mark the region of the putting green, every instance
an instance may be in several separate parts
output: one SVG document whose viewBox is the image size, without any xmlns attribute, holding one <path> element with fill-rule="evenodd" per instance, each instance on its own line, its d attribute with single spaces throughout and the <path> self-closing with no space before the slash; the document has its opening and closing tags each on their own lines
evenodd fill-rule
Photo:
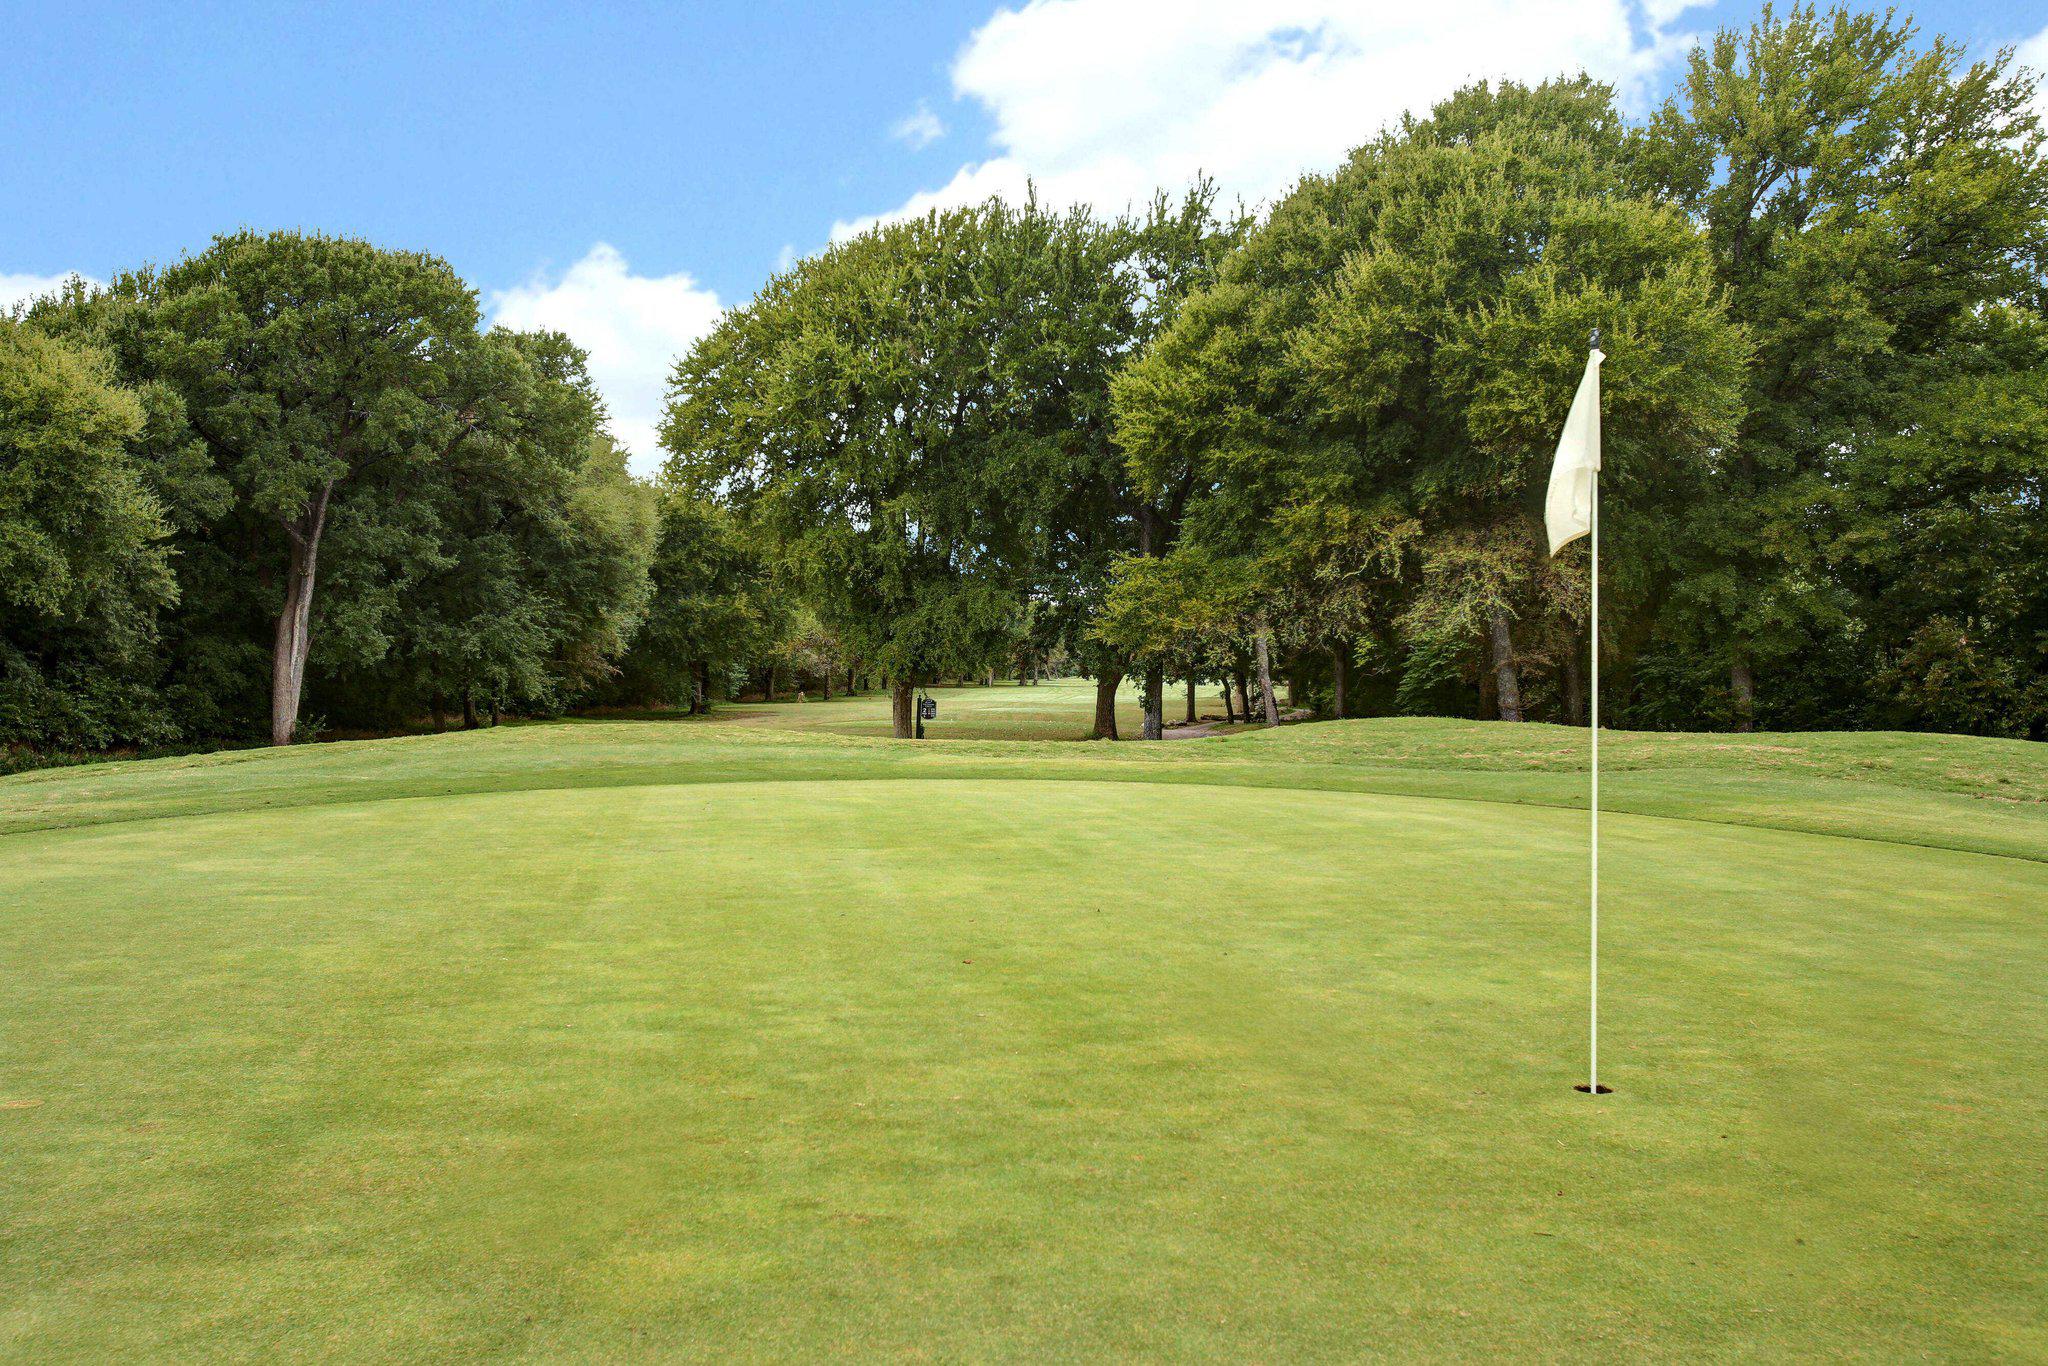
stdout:
<svg viewBox="0 0 2048 1366">
<path fill-rule="evenodd" d="M 811 779 L 441 791 L 449 754 L 543 750 L 533 731 L 410 742 L 421 794 L 149 817 L 114 800 L 105 819 L 0 838 L 0 1148 L 0 1355 L 16 1358 L 331 1356 L 1151 1358 L 2037 1356 L 2046 1353 L 2042 1152 L 2046 863 L 1939 848 L 1640 815 L 1605 822 L 1608 1099 L 1574 1094 L 1583 1058 L 1583 813 L 1540 806 L 1227 784 L 870 775 L 818 749 Z M 198 763 L 179 785 L 256 781 L 267 765 L 346 765 L 340 750 Z M 0 802 L 60 811 L 63 776 L 0 789 Z M 159 780 L 133 766 L 80 773 L 81 791 Z"/>
</svg>

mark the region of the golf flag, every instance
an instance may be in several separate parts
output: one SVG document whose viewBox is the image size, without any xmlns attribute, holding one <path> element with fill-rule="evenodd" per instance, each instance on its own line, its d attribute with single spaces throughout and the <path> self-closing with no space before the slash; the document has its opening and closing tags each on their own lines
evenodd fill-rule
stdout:
<svg viewBox="0 0 2048 1366">
<path fill-rule="evenodd" d="M 1576 538 L 1590 535 L 1588 634 L 1590 671 L 1589 714 L 1589 1050 L 1587 1083 L 1575 1089 L 1598 1096 L 1610 1090 L 1599 1082 L 1599 731 L 1600 727 L 1599 622 L 1599 539 L 1596 480 L 1601 466 L 1600 367 L 1604 359 L 1597 329 L 1592 335 L 1588 358 L 1558 445 L 1546 499 L 1545 519 L 1551 555 Z"/>
<path fill-rule="evenodd" d="M 1546 497 L 1545 516 L 1550 552 L 1553 556 L 1568 542 L 1589 533 L 1592 520 L 1595 476 L 1601 465 L 1600 398 L 1600 367 L 1605 355 L 1596 347 L 1591 349 L 1558 445 Z"/>
</svg>

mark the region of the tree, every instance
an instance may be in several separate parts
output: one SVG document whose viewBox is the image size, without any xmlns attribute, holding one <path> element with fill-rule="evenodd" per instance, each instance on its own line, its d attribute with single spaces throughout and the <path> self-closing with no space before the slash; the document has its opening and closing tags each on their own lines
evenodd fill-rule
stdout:
<svg viewBox="0 0 2048 1366">
<path fill-rule="evenodd" d="M 147 308 L 130 292 L 97 288 L 74 277 L 56 292 L 27 304 L 20 316 L 33 330 L 103 359 L 116 383 L 140 404 L 143 424 L 126 446 L 144 488 L 156 504 L 164 521 L 166 565 L 176 582 L 151 613 L 151 638 L 145 651 L 121 650 L 118 687 L 135 703 L 124 711 L 133 724 L 98 732 L 93 744 L 197 742 L 240 733 L 249 666 L 260 661 L 227 627 L 222 603 L 248 594 L 248 554 L 216 542 L 210 533 L 234 507 L 234 492 L 186 421 L 183 400 L 172 386 L 152 377 L 146 359 Z M 96 629 L 49 646 L 65 659 L 90 657 L 107 639 Z M 75 681 L 70 691 L 88 691 Z"/>
<path fill-rule="evenodd" d="M 1181 545 L 1161 554 L 1131 553 L 1117 562 L 1091 630 L 1102 645 L 1147 671 L 1184 668 L 1191 677 L 1204 666 L 1243 658 L 1246 642 L 1264 630 L 1259 619 L 1261 595 L 1257 567 L 1243 559 L 1215 557 L 1199 545 Z M 1218 669 L 1225 676 L 1228 701 L 1228 670 Z"/>
<path fill-rule="evenodd" d="M 1297 656 L 1326 654 L 1330 662 L 1330 714 L 1341 719 L 1353 713 L 1353 660 L 1363 642 L 1377 653 L 1391 650 L 1400 633 L 1422 526 L 1412 517 L 1393 511 L 1366 512 L 1330 503 L 1305 503 L 1285 509 L 1275 520 L 1268 563 L 1261 568 L 1275 612 Z"/>
<path fill-rule="evenodd" d="M 477 333 L 472 313 L 468 332 L 449 324 L 424 340 L 433 364 L 414 391 L 381 399 L 399 415 L 374 459 L 367 450 L 332 495 L 316 542 L 318 599 L 307 608 L 302 697 L 327 720 L 385 729 L 457 700 L 472 721 L 480 707 L 551 711 L 584 695 L 609 674 L 643 610 L 653 533 L 653 491 L 626 473 L 623 454 L 599 430 L 602 413 L 579 353 L 559 334 Z M 178 602 L 160 614 L 152 683 L 171 727 L 188 741 L 256 734 L 268 705 L 259 682 L 269 635 L 275 667 L 281 525 L 258 504 L 262 443 L 247 457 L 198 431 L 185 395 L 189 385 L 218 410 L 197 420 L 213 429 L 255 424 L 235 403 L 277 419 L 286 401 L 318 407 L 306 393 L 265 396 L 244 358 L 256 342 L 221 338 L 249 301 L 220 284 L 184 282 L 142 270 L 99 292 L 75 286 L 29 310 L 37 329 L 106 351 L 144 407 L 144 428 L 131 448 L 166 518 Z M 277 369 L 289 379 L 289 345 L 322 355 L 342 344 L 314 333 L 278 340 Z M 208 346 L 229 357 L 224 379 L 194 369 Z M 319 301 L 287 300 L 302 324 L 318 317 Z M 270 283 L 308 272 L 314 267 L 288 258 Z M 262 238 L 254 255 L 279 245 Z"/>
<path fill-rule="evenodd" d="M 1205 180 L 1176 201 L 1160 193 L 1142 218 L 1081 227 L 1068 234 L 1066 258 L 1050 262 L 1043 288 L 1062 324 L 1047 340 L 1056 363 L 1046 369 L 1040 405 L 1047 418 L 1033 465 L 1042 496 L 1034 624 L 1041 649 L 1063 648 L 1081 660 L 1097 681 L 1094 738 L 1117 738 L 1116 693 L 1133 661 L 1121 657 L 1092 629 L 1120 556 L 1166 554 L 1193 486 L 1193 469 L 1174 471 L 1155 482 L 1140 482 L 1114 438 L 1110 380 L 1164 328 L 1190 292 L 1213 278 L 1217 264 L 1243 235 L 1247 221 L 1216 216 L 1214 187 Z M 1162 661 L 1144 665 L 1144 737 L 1161 738 Z"/>
<path fill-rule="evenodd" d="M 652 597 L 651 575 L 659 528 L 659 495 L 652 485 L 629 473 L 626 450 L 601 432 L 586 442 L 586 457 L 568 489 L 559 530 L 539 563 L 553 590 L 553 652 L 551 666 L 556 697 L 565 705 L 585 698 L 616 674 L 649 609 Z"/>
<path fill-rule="evenodd" d="M 1028 466 L 1047 418 L 1036 407 L 1042 376 L 1063 352 L 1044 340 L 1061 322 L 1052 303 L 1035 288 L 1045 263 L 1086 227 L 1084 218 L 991 203 L 883 226 L 801 263 L 725 319 L 676 366 L 662 432 L 671 482 L 730 504 L 764 539 L 777 563 L 846 648 L 892 680 L 895 734 L 910 737 L 913 688 L 938 677 L 979 675 L 1006 655 L 1020 626 L 1032 557 Z"/>
<path fill-rule="evenodd" d="M 148 303 L 141 359 L 151 374 L 174 388 L 213 465 L 233 488 L 247 546 L 264 559 L 265 598 L 274 605 L 269 738 L 278 745 L 294 739 L 303 694 L 323 540 L 354 488 L 380 480 L 400 484 L 461 441 L 478 416 L 450 402 L 456 359 L 476 341 L 477 309 L 473 293 L 438 259 L 419 253 L 382 250 L 361 241 L 294 232 L 244 232 L 219 237 L 207 250 L 164 270 L 139 272 L 120 286 Z"/>
<path fill-rule="evenodd" d="M 559 334 L 497 331 L 484 336 L 454 360 L 448 398 L 473 417 L 457 440 L 403 484 L 358 489 L 352 522 L 335 527 L 346 556 L 328 586 L 353 606 L 347 628 L 328 650 L 313 693 L 347 715 L 380 700 L 386 711 L 364 718 L 388 725 L 425 706 L 440 722 L 450 701 L 460 703 L 465 725 L 478 725 L 479 708 L 551 712 L 579 698 L 608 677 L 645 611 L 654 535 L 653 491 L 627 474 L 624 452 L 597 429 L 601 413 L 580 352 Z"/>
<path fill-rule="evenodd" d="M 1306 177 L 1116 385 L 1120 436 L 1142 477 L 1195 468 L 1206 494 L 1189 510 L 1184 534 L 1220 554 L 1274 564 L 1314 557 L 1318 527 L 1413 524 L 1419 579 L 1404 590 L 1414 602 L 1450 595 L 1477 612 L 1402 611 L 1404 688 L 1486 661 L 1503 716 L 1520 714 L 1519 634 L 1555 632 L 1549 564 L 1533 534 L 1552 447 L 1595 327 L 1605 330 L 1607 476 L 1617 605 L 1629 610 L 1657 571 L 1666 537 L 1739 411 L 1733 391 L 1745 353 L 1740 333 L 1724 320 L 1703 245 L 1684 215 L 1626 191 L 1629 165 L 1609 90 L 1584 78 L 1535 86 L 1472 87 L 1357 151 L 1335 175 Z M 1385 576 L 1395 564 L 1368 538 L 1357 543 L 1359 574 Z M 1483 567 L 1485 574 L 1455 589 L 1449 577 Z M 1456 629 L 1450 640 L 1418 632 L 1422 626 Z"/>
<path fill-rule="evenodd" d="M 803 693 L 807 679 L 816 683 L 824 700 L 831 700 L 834 676 L 846 667 L 846 652 L 838 636 L 820 622 L 814 611 L 804 604 L 797 604 L 772 651 L 773 664 L 787 669 L 793 687 Z"/>
<path fill-rule="evenodd" d="M 48 336 L 21 322 L 0 318 L 0 744 L 99 748 L 120 741 L 159 741 L 175 733 L 152 687 L 155 614 L 176 597 L 165 540 L 169 530 L 132 449 L 143 438 L 147 420 L 143 402 L 116 383 L 107 357 Z"/>
<path fill-rule="evenodd" d="M 2048 180 L 2030 80 L 2005 54 L 1971 63 L 1946 39 L 1917 48 L 1912 24 L 1897 16 L 1798 6 L 1718 36 L 1692 53 L 1683 86 L 1637 137 L 1637 180 L 1685 207 L 1706 231 L 1717 278 L 1757 351 L 1742 380 L 1746 417 L 1718 460 L 1711 495 L 1694 507 L 1686 543 L 1691 552 L 1665 628 L 1683 647 L 1719 657 L 1737 722 L 1753 724 L 1761 672 L 1821 653 L 1829 637 L 1859 639 L 1850 675 L 1833 680 L 1812 721 L 1854 719 L 1872 678 L 1933 612 L 1962 610 L 1961 596 L 1889 612 L 1891 590 L 1936 551 L 1924 532 L 1950 516 L 2038 499 L 2039 480 L 1948 421 L 1985 399 L 2022 430 L 2032 423 L 2013 406 L 2029 389 L 2048 240 Z M 1999 597 L 1981 577 L 1964 596 Z M 1779 715 L 1796 704 L 1780 689 Z M 1899 478 L 1905 463 L 1927 479 Z"/>
<path fill-rule="evenodd" d="M 694 714 L 710 707 L 717 681 L 771 649 L 786 611 L 760 547 L 727 506 L 672 483 L 658 491 L 656 539 L 650 571 L 650 595 L 646 615 L 620 665 L 620 677 L 613 691 L 634 703 L 671 705 L 682 702 Z"/>
</svg>

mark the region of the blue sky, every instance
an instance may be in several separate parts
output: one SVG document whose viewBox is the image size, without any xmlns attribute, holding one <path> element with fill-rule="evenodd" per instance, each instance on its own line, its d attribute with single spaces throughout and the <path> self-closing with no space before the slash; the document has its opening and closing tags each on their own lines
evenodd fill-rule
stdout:
<svg viewBox="0 0 2048 1366">
<path fill-rule="evenodd" d="M 1050 197 L 1116 206 L 1204 169 L 1253 202 L 1280 192 L 1299 170 L 1328 164 L 1402 108 L 1425 103 L 1467 77 L 1585 68 L 1615 82 L 1636 108 L 1668 89 L 1687 35 L 1748 19 L 1756 6 L 1651 0 L 1052 0 L 963 3 L 540 4 L 152 5 L 0 1 L 0 304 L 71 270 L 98 278 L 145 260 L 169 260 L 233 226 L 301 226 L 438 252 L 475 285 L 493 314 L 517 325 L 560 325 L 589 347 L 622 436 L 651 464 L 651 424 L 668 359 L 779 264 L 879 216 L 1040 183 Z M 1984 49 L 2020 43 L 2034 64 L 2048 67 L 2048 3 L 1939 1 L 1913 9 L 1923 25 Z"/>
</svg>

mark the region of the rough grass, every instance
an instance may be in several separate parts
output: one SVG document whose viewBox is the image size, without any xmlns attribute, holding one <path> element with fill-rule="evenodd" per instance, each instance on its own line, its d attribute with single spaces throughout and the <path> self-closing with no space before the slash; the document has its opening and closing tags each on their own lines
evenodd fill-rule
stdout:
<svg viewBox="0 0 2048 1366">
<path fill-rule="evenodd" d="M 616 721 L 87 767 L 0 781 L 0 1355 L 11 1359 L 904 1358 L 2030 1358 L 2048 1353 L 2048 1207 L 2043 1192 L 2048 763 L 2030 746 L 1910 736 L 1607 736 L 1607 1099 L 1575 1095 L 1583 1051 L 1583 734 L 1423 720 L 1344 723 L 1151 746 L 955 741 L 918 747 L 830 733 L 813 702 L 709 721 Z M 961 730 L 1005 720 L 941 699 Z"/>
</svg>

